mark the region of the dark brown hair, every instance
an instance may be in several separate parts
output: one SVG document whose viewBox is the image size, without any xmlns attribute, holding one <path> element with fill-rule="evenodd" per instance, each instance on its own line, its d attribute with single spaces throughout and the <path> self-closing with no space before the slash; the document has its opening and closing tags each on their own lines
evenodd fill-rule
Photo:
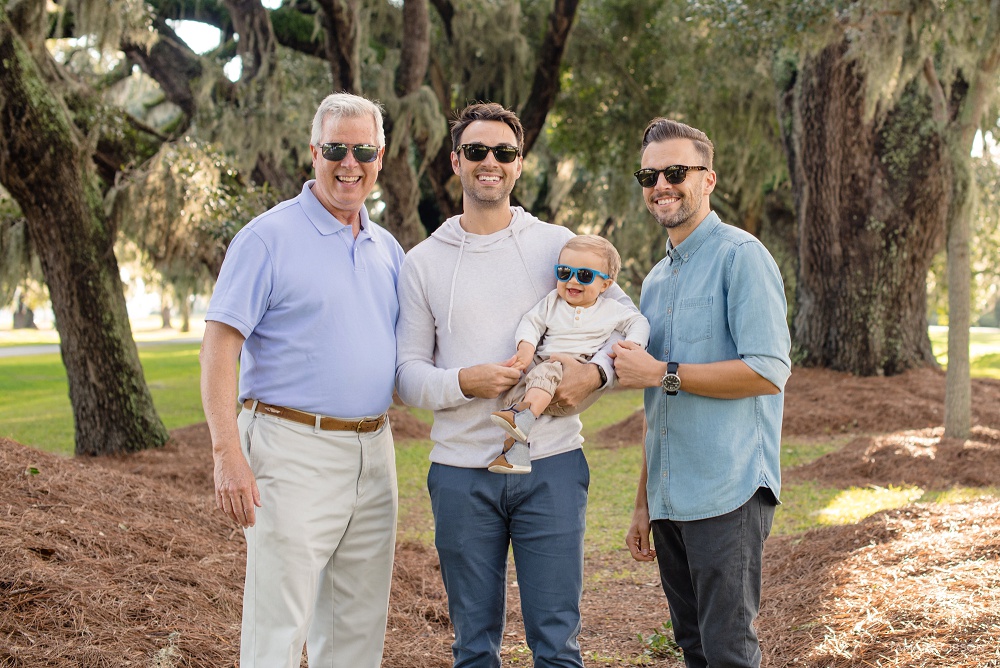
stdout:
<svg viewBox="0 0 1000 668">
<path fill-rule="evenodd" d="M 681 122 L 660 117 L 650 121 L 644 132 L 641 153 L 645 151 L 646 147 L 651 143 L 665 141 L 673 139 L 686 139 L 691 140 L 702 159 L 706 161 L 706 167 L 713 169 L 714 151 L 714 145 L 705 133 Z"/>
<path fill-rule="evenodd" d="M 523 147 L 524 133 L 523 128 L 516 114 L 497 103 L 475 103 L 469 105 L 458 114 L 456 120 L 452 122 L 451 133 L 453 144 L 453 152 L 460 145 L 462 133 L 472 123 L 476 121 L 497 121 L 505 123 L 515 134 L 519 153 Z"/>
</svg>

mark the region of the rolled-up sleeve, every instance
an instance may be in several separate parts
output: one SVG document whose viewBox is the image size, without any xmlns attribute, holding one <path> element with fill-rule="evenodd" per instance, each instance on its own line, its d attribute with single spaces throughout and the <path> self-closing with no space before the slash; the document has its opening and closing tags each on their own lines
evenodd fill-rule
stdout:
<svg viewBox="0 0 1000 668">
<path fill-rule="evenodd" d="M 782 390 L 791 373 L 790 349 L 791 345 L 787 319 L 787 309 L 783 283 L 778 267 L 771 256 L 760 242 L 754 241 L 738 245 L 733 249 L 728 279 L 728 320 L 739 357 L 753 370 Z"/>
</svg>

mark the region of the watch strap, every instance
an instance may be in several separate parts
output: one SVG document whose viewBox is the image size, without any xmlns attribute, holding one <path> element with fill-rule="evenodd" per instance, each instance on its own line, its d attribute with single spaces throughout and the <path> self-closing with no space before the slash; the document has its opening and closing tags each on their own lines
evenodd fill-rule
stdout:
<svg viewBox="0 0 1000 668">
<path fill-rule="evenodd" d="M 601 365 L 595 363 L 595 367 L 596 366 L 599 373 L 600 383 L 599 389 L 604 387 L 608 383 L 607 373 Z"/>
<path fill-rule="evenodd" d="M 680 388 L 680 379 L 677 373 L 679 366 L 677 362 L 668 361 L 667 366 L 667 371 L 661 382 L 662 388 L 665 394 L 669 396 L 676 396 Z"/>
</svg>

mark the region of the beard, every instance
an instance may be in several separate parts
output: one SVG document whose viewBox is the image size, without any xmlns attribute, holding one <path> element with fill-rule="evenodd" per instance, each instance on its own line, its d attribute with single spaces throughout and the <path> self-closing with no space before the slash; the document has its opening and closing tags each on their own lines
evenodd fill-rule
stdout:
<svg viewBox="0 0 1000 668">
<path fill-rule="evenodd" d="M 650 201 L 657 198 L 652 195 L 647 202 L 647 206 L 656 221 L 665 229 L 671 229 L 680 227 L 692 220 L 701 207 L 701 203 L 702 197 L 696 197 L 692 194 L 681 194 L 680 207 L 675 211 L 668 213 L 658 211 L 655 207 L 650 205 Z"/>
<path fill-rule="evenodd" d="M 498 187 L 487 187 L 480 184 L 475 173 L 468 176 L 462 175 L 462 184 L 465 197 L 475 201 L 480 207 L 485 208 L 505 207 L 509 205 L 509 198 L 515 184 L 515 180 L 511 179 L 505 174 L 500 174 L 501 181 Z"/>
</svg>

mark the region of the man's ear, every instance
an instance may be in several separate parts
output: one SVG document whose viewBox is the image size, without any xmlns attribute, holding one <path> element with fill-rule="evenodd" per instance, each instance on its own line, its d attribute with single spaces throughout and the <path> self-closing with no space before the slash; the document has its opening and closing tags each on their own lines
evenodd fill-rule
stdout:
<svg viewBox="0 0 1000 668">
<path fill-rule="evenodd" d="M 454 173 L 457 175 L 459 174 L 459 157 L 457 153 L 453 151 L 450 155 L 451 165 Z"/>
<path fill-rule="evenodd" d="M 714 191 L 717 181 L 717 176 L 714 170 L 710 170 L 706 175 L 705 184 L 705 193 L 710 194 Z"/>
</svg>

